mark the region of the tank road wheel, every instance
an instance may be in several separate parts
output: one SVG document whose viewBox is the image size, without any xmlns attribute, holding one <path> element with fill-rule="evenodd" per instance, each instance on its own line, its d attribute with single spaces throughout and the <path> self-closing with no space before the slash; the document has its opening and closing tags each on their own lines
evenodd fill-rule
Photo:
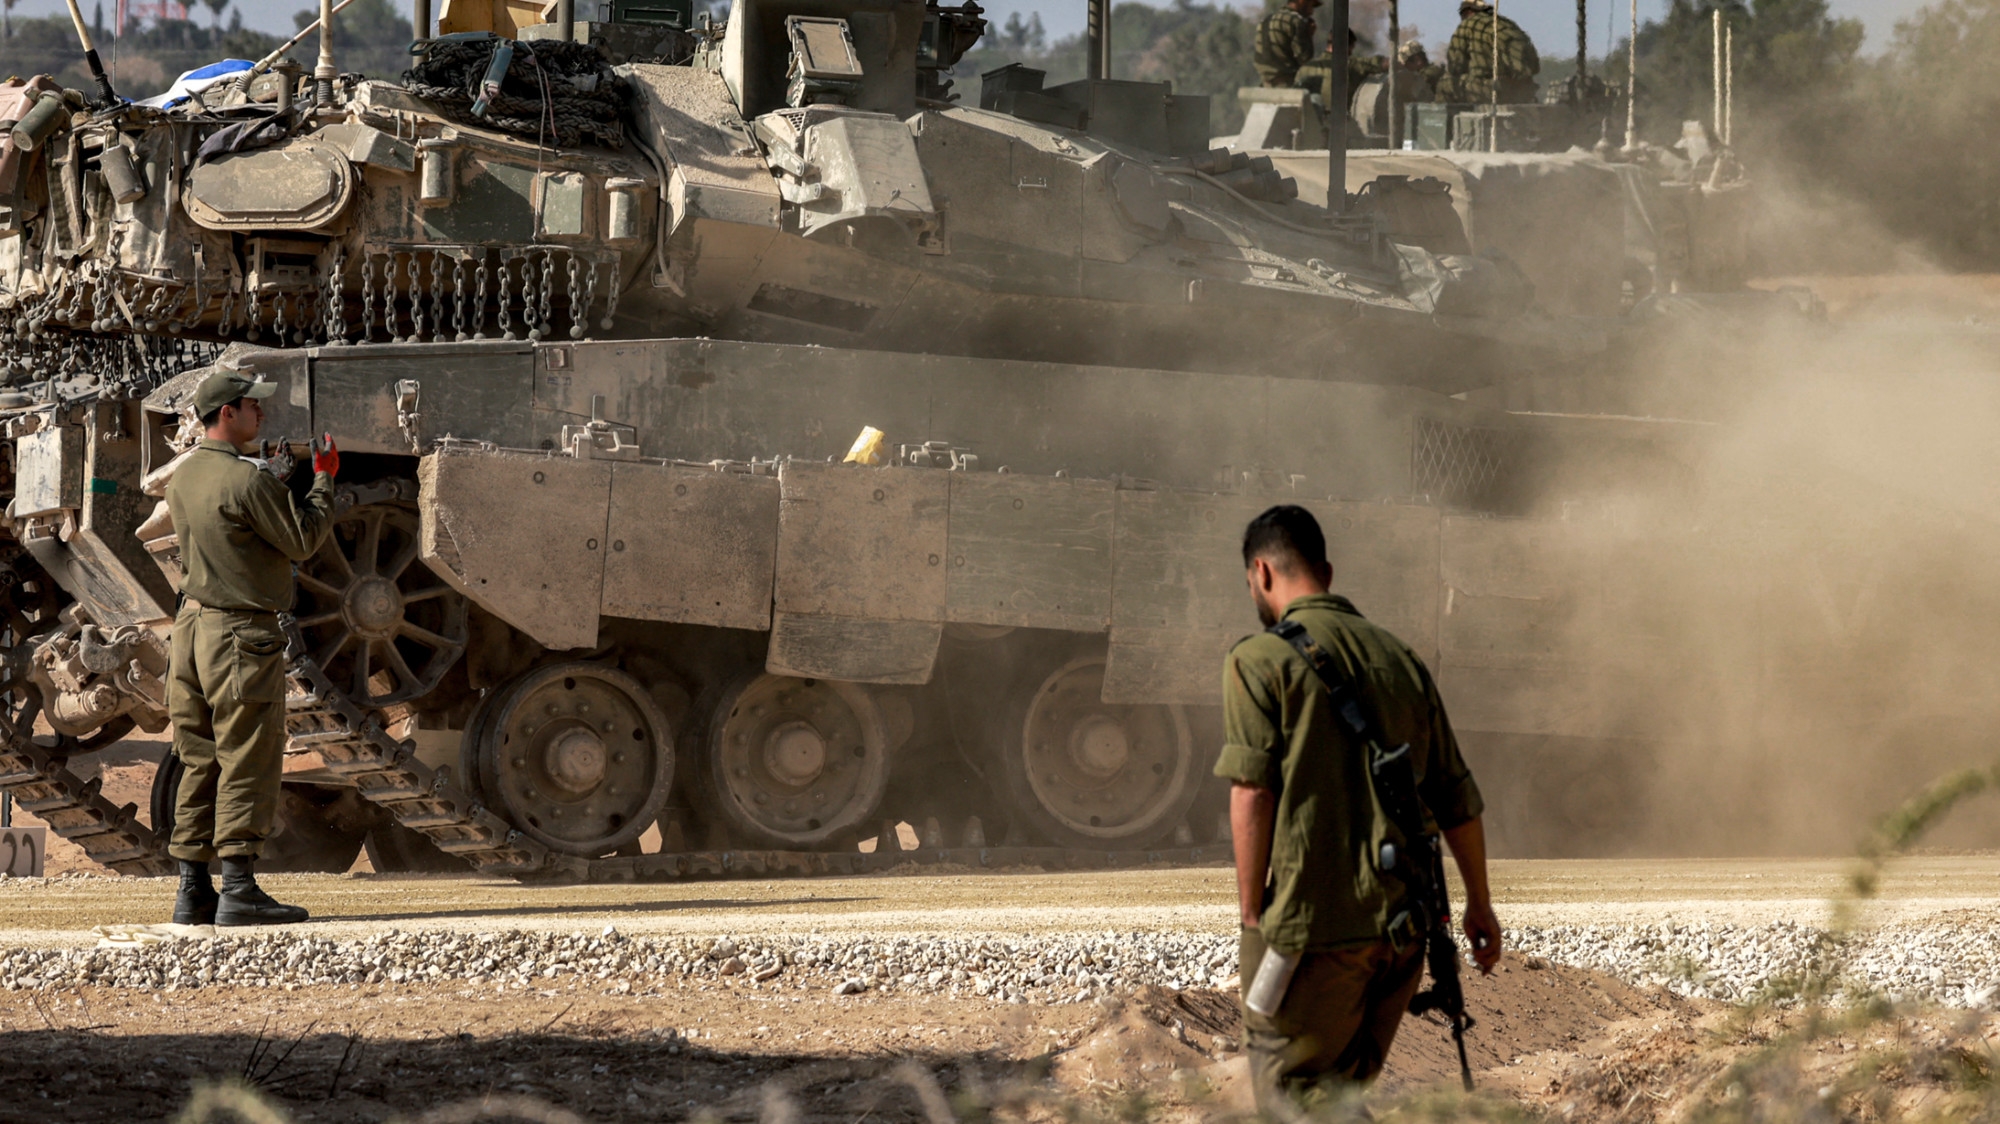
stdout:
<svg viewBox="0 0 2000 1124">
<path fill-rule="evenodd" d="M 497 689 L 489 711 L 479 724 L 480 780 L 488 798 L 519 829 L 559 852 L 590 857 L 600 856 L 637 841 L 658 816 L 671 787 L 674 770 L 673 736 L 667 720 L 637 679 L 611 667 L 572 661 L 537 668 Z"/>
<path fill-rule="evenodd" d="M 1003 757 L 1016 808 L 1039 833 L 1060 846 L 1101 848 L 1143 847 L 1165 836 L 1181 823 L 1201 786 L 1192 737 L 1184 712 L 1179 706 L 1106 704 L 1101 698 L 1106 658 L 1102 654 L 1082 656 L 1050 672 L 1017 707 Z"/>
<path fill-rule="evenodd" d="M 388 502 L 357 506 L 338 517 L 320 550 L 299 569 L 300 603 L 295 614 L 315 661 L 362 705 L 376 707 L 418 698 L 430 692 L 464 652 L 468 631 L 467 600 L 417 562 L 419 543 L 417 514 L 409 508 Z"/>
<path fill-rule="evenodd" d="M 841 844 L 868 827 L 886 791 L 889 772 L 887 731 L 880 711 L 867 687 L 858 684 L 757 673 L 737 681 L 722 693 L 710 719 L 703 764 L 707 810 L 720 816 L 734 837 L 750 845 L 778 848 L 817 848 Z"/>
</svg>

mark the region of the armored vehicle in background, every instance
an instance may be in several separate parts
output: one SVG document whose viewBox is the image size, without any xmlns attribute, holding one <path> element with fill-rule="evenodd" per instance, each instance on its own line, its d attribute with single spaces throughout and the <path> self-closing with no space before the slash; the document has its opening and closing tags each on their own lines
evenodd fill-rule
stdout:
<svg viewBox="0 0 2000 1124">
<path fill-rule="evenodd" d="M 1598 371 L 1673 363 L 1703 336 L 1743 334 L 1744 322 L 1822 312 L 1809 292 L 1772 295 L 1751 290 L 1751 232 L 1757 205 L 1752 179 L 1728 142 L 1733 126 L 1722 23 L 1717 23 L 1714 121 L 1687 121 L 1670 147 L 1641 142 L 1627 91 L 1588 71 L 1585 0 L 1577 0 L 1579 38 L 1573 72 L 1527 103 L 1434 102 L 1429 75 L 1398 66 L 1396 91 L 1382 75 L 1356 84 L 1342 113 L 1328 113 L 1321 93 L 1298 88 L 1245 87 L 1237 92 L 1246 116 L 1240 131 L 1212 143 L 1271 164 L 1313 195 L 1327 190 L 1329 137 L 1342 138 L 1345 188 L 1384 223 L 1393 239 L 1441 253 L 1501 256 L 1520 267 L 1548 312 L 1599 319 L 1634 356 L 1615 356 Z M 1517 407 L 1650 414 L 1665 404 L 1627 395 L 1641 379 L 1615 378 L 1548 384 L 1531 394 L 1524 379 L 1499 399 Z M 1713 404 L 1683 399 L 1665 410 L 1677 416 L 1709 416 Z"/>
<path fill-rule="evenodd" d="M 192 389 L 217 364 L 280 384 L 267 409 L 268 468 L 302 487 L 292 456 L 309 433 L 333 432 L 346 453 L 333 535 L 300 572 L 292 635 L 282 865 L 345 870 L 365 843 L 378 870 L 444 863 L 525 877 L 640 878 L 861 869 L 919 857 L 976 863 L 1218 857 L 1215 668 L 1253 619 L 1237 579 L 1239 528 L 1272 501 L 1305 502 L 1331 529 L 1342 590 L 1416 646 L 1438 672 L 1463 732 L 1591 749 L 1640 729 L 1659 676 L 1686 673 L 1603 623 L 1644 614 L 1630 495 L 1672 512 L 1701 458 L 1690 426 L 1508 414 L 1457 398 L 1576 362 L 1604 345 L 1598 326 L 1544 312 L 1513 267 L 1396 238 L 1380 212 L 1315 207 L 1271 164 L 1204 148 L 1205 106 L 1156 84 L 1095 80 L 1053 88 L 1018 70 L 978 109 L 953 104 L 944 72 L 984 27 L 977 10 L 902 0 L 737 0 L 726 29 L 693 29 L 689 58 L 637 63 L 673 35 L 475 26 L 430 41 L 404 82 L 251 77 L 167 108 L 94 106 L 42 79 L 0 89 L 18 123 L 0 168 L 9 591 L 0 787 L 114 870 L 159 873 L 174 770 L 160 770 L 150 828 L 69 767 L 133 726 L 163 727 L 165 649 L 180 570 L 163 487 L 196 438 Z M 1516 795 L 1586 817 L 1603 814 L 1601 786 L 1569 796 L 1528 769 Z M 918 825 L 919 856 L 902 853 L 896 822 Z"/>
</svg>

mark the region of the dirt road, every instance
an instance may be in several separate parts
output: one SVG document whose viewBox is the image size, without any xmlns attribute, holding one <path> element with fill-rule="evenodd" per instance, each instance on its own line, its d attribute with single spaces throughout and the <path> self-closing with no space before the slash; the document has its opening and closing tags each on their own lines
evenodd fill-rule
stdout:
<svg viewBox="0 0 2000 1124">
<path fill-rule="evenodd" d="M 1204 950 L 1230 947 L 1230 872 L 1216 868 L 1092 873 L 961 873 L 813 880 L 541 888 L 467 877 L 284 876 L 269 884 L 324 920 L 273 938 L 233 934 L 215 946 L 264 956 L 262 987 L 186 975 L 159 987 L 104 986 L 9 974 L 0 998 L 0 1099 L 32 1118 L 103 1122 L 169 1117 L 217 1082 L 245 1079 L 294 1120 L 464 1119 L 482 1099 L 525 1120 L 937 1121 L 936 1109 L 1025 1121 L 1111 1111 L 1144 1095 L 1151 1118 L 1191 1122 L 1230 1119 L 1249 1107 L 1234 995 L 1214 983 L 1234 968 Z M 1514 956 L 1492 978 L 1471 978 L 1472 1063 L 1487 1094 L 1573 1121 L 1658 1119 L 1687 1099 L 1716 1096 L 1715 1076 L 1774 1032 L 1727 1022 L 1723 1005 L 1532 957 Z M 1494 874 L 1504 920 L 1524 932 L 1634 923 L 1700 931 L 1821 918 L 1845 868 L 1832 861 L 1500 862 Z M 108 964 L 127 954 L 83 952 L 91 926 L 157 920 L 172 889 L 168 881 L 76 875 L 0 883 L 0 958 L 27 953 Z M 1894 868 L 1884 887 L 1884 914 L 1905 923 L 1992 931 L 2000 911 L 2000 855 L 1918 857 Z M 1407 1022 L 1378 1100 L 1455 1086 L 1456 1056 L 1440 1025 Z M 1200 944 L 1212 973 L 1186 989 L 1107 987 L 1106 950 L 1151 963 L 1155 949 Z M 1965 1050 L 2000 1032 L 1990 1020 L 1915 1016 L 1897 1031 L 1897 1049 Z M 904 975 L 906 963 L 949 944 L 946 968 L 972 948 L 1034 964 L 989 992 L 977 975 Z M 1876 1031 L 1855 1027 L 1841 1043 L 1818 1043 L 1799 1065 L 1871 1067 Z M 324 976 L 320 963 L 415 947 L 415 971 Z M 451 979 L 421 969 L 438 952 L 491 958 Z M 1943 1068 L 1900 1069 L 1915 1096 L 1932 1096 Z M 831 985 L 854 973 L 868 981 L 851 995 Z M 502 947 L 527 968 L 491 967 Z M 717 941 L 734 932 L 740 958 Z"/>
<path fill-rule="evenodd" d="M 1226 930 L 1232 924 L 1232 873 L 1219 867 L 1079 873 L 926 872 L 856 878 L 537 887 L 467 876 L 281 875 L 266 878 L 273 891 L 313 910 L 315 933 L 340 939 L 387 928 L 567 930 L 613 924 L 626 933 L 825 932 L 998 932 L 1191 929 Z M 1520 860 L 1492 864 L 1496 900 L 1508 925 L 1635 924 L 1677 920 L 1759 924 L 1780 920 L 1821 923 L 1830 898 L 1841 891 L 1847 863 L 1835 860 Z M 170 908 L 171 882 L 75 874 L 65 878 L 0 883 L 0 945 L 89 942 L 94 925 L 159 921 Z M 1881 909 L 1887 917 L 1916 918 L 1951 910 L 2000 906 L 2000 854 L 1916 857 L 1897 864 L 1883 885 Z"/>
</svg>

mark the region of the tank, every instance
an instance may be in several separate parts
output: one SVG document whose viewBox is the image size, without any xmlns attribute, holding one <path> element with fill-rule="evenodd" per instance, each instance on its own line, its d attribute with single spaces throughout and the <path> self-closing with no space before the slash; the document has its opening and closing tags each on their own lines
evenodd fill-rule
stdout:
<svg viewBox="0 0 2000 1124">
<path fill-rule="evenodd" d="M 1754 179 L 1725 137 L 1733 128 L 1719 99 L 1714 121 L 1684 121 L 1679 138 L 1668 147 L 1635 139 L 1622 89 L 1585 70 L 1580 46 L 1578 70 L 1528 103 L 1432 102 L 1427 77 L 1404 71 L 1400 127 L 1390 136 L 1390 92 L 1380 76 L 1357 84 L 1344 120 L 1329 122 L 1319 93 L 1297 88 L 1246 87 L 1237 92 L 1246 116 L 1240 132 L 1211 142 L 1252 159 L 1267 159 L 1315 198 L 1326 191 L 1329 125 L 1341 125 L 1346 141 L 1345 184 L 1360 208 L 1377 214 L 1396 242 L 1420 245 L 1436 253 L 1502 257 L 1516 265 L 1534 288 L 1539 306 L 1552 314 L 1594 318 L 1608 326 L 1620 355 L 1592 357 L 1597 372 L 1653 368 L 1715 335 L 1735 337 L 1704 362 L 1750 340 L 1772 318 L 1811 319 L 1824 313 L 1813 293 L 1798 288 L 1775 295 L 1750 289 L 1752 228 L 1759 215 Z M 1620 399 L 1632 378 L 1594 387 L 1595 407 L 1608 412 L 1651 413 L 1659 404 Z M 1701 415 L 1708 403 L 1684 400 L 1665 413 Z M 1534 403 L 1541 408 L 1577 409 L 1572 399 Z"/>
<path fill-rule="evenodd" d="M 290 635 L 285 804 L 269 867 L 344 871 L 365 846 L 377 870 L 466 867 L 525 878 L 632 879 L 852 871 L 912 862 L 1105 864 L 1227 856 L 1210 758 L 1220 737 L 1215 674 L 1226 648 L 1255 625 L 1235 558 L 1242 525 L 1271 502 L 1306 503 L 1331 531 L 1342 591 L 1412 643 L 1437 672 L 1468 742 L 1570 746 L 1569 763 L 1632 735 L 1668 667 L 1570 641 L 1576 623 L 1644 598 L 1605 558 L 1633 546 L 1622 483 L 1671 505 L 1702 453 L 1699 428 L 1622 418 L 1555 418 L 1480 405 L 1478 395 L 1604 351 L 1603 325 L 1547 311 L 1509 263 L 1399 239 L 1381 207 L 1317 207 L 1273 164 L 1206 147 L 1206 105 L 1155 84 L 1095 80 L 1053 87 L 1018 67 L 961 107 L 943 74 L 984 28 L 977 11 L 900 0 L 738 0 L 725 30 L 658 16 L 671 31 L 475 27 L 429 41 L 404 82 L 252 76 L 169 107 L 96 107 L 40 78 L 1 90 L 23 123 L 0 162 L 0 304 L 7 316 L 8 708 L 0 787 L 115 871 L 161 874 L 173 762 L 159 770 L 149 828 L 68 766 L 133 727 L 163 729 L 166 645 L 181 571 L 163 488 L 199 433 L 188 402 L 216 365 L 268 379 L 266 467 L 301 490 L 303 439 L 330 431 L 345 451 L 332 536 L 299 571 Z M 1603 806 L 1593 789 L 1553 801 L 1583 817 Z"/>
</svg>

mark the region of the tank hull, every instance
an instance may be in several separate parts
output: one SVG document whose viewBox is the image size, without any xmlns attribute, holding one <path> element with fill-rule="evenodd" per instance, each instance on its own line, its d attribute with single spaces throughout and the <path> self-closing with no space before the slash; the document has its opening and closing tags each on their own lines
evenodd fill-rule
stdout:
<svg viewBox="0 0 2000 1124">
<path fill-rule="evenodd" d="M 1766 526 L 1688 526 L 1680 516 L 1706 465 L 1710 426 L 1507 414 L 1413 388 L 684 339 L 231 350 L 221 361 L 279 383 L 269 425 L 283 433 L 337 432 L 350 455 L 342 518 L 356 522 L 302 569 L 300 695 L 321 700 L 295 715 L 287 778 L 318 807 L 353 789 L 382 822 L 343 806 L 343 838 L 408 829 L 493 871 L 594 877 L 640 865 L 662 877 L 710 869 L 664 857 L 762 846 L 768 855 L 842 856 L 897 822 L 919 825 L 929 848 L 1008 844 L 1118 852 L 1220 842 L 1207 756 L 1219 733 L 1217 668 L 1230 644 L 1257 626 L 1238 579 L 1240 527 L 1271 502 L 1303 503 L 1328 530 L 1337 589 L 1412 645 L 1435 673 L 1457 728 L 1509 823 L 1502 845 L 1526 853 L 1590 851 L 1648 837 L 1647 793 L 1675 764 L 1666 747 L 1722 744 L 1851 671 L 1866 631 L 1842 632 L 1836 651 L 1800 660 L 1782 540 Z M 161 650 L 175 569 L 158 536 L 132 549 L 149 504 L 88 502 L 87 466 L 123 463 L 140 492 L 171 459 L 183 401 L 205 372 L 194 370 L 138 401 L 70 407 L 76 440 L 21 441 L 15 531 L 86 619 L 132 621 Z M 565 676 L 604 677 L 650 764 L 624 804 L 552 793 L 575 740 L 512 758 L 509 722 Z M 365 540 L 380 560 L 395 556 L 408 633 L 357 665 L 344 601 Z M 123 719 L 160 725 L 159 667 L 124 697 Z M 532 822 L 559 806 L 603 819 L 580 839 Z M 879 465 L 840 461 L 866 426 L 886 432 Z M 1662 601 L 1719 574 L 1741 574 L 1686 610 Z M 1726 653 L 1687 643 L 1748 621 Z M 1601 809 L 1629 797 L 1638 811 L 1608 825 Z M 1793 671 L 1760 681 L 1749 669 L 1776 661 Z M 1729 700 L 1703 715 L 1689 695 Z M 781 810 L 827 800 L 826 816 Z"/>
</svg>

